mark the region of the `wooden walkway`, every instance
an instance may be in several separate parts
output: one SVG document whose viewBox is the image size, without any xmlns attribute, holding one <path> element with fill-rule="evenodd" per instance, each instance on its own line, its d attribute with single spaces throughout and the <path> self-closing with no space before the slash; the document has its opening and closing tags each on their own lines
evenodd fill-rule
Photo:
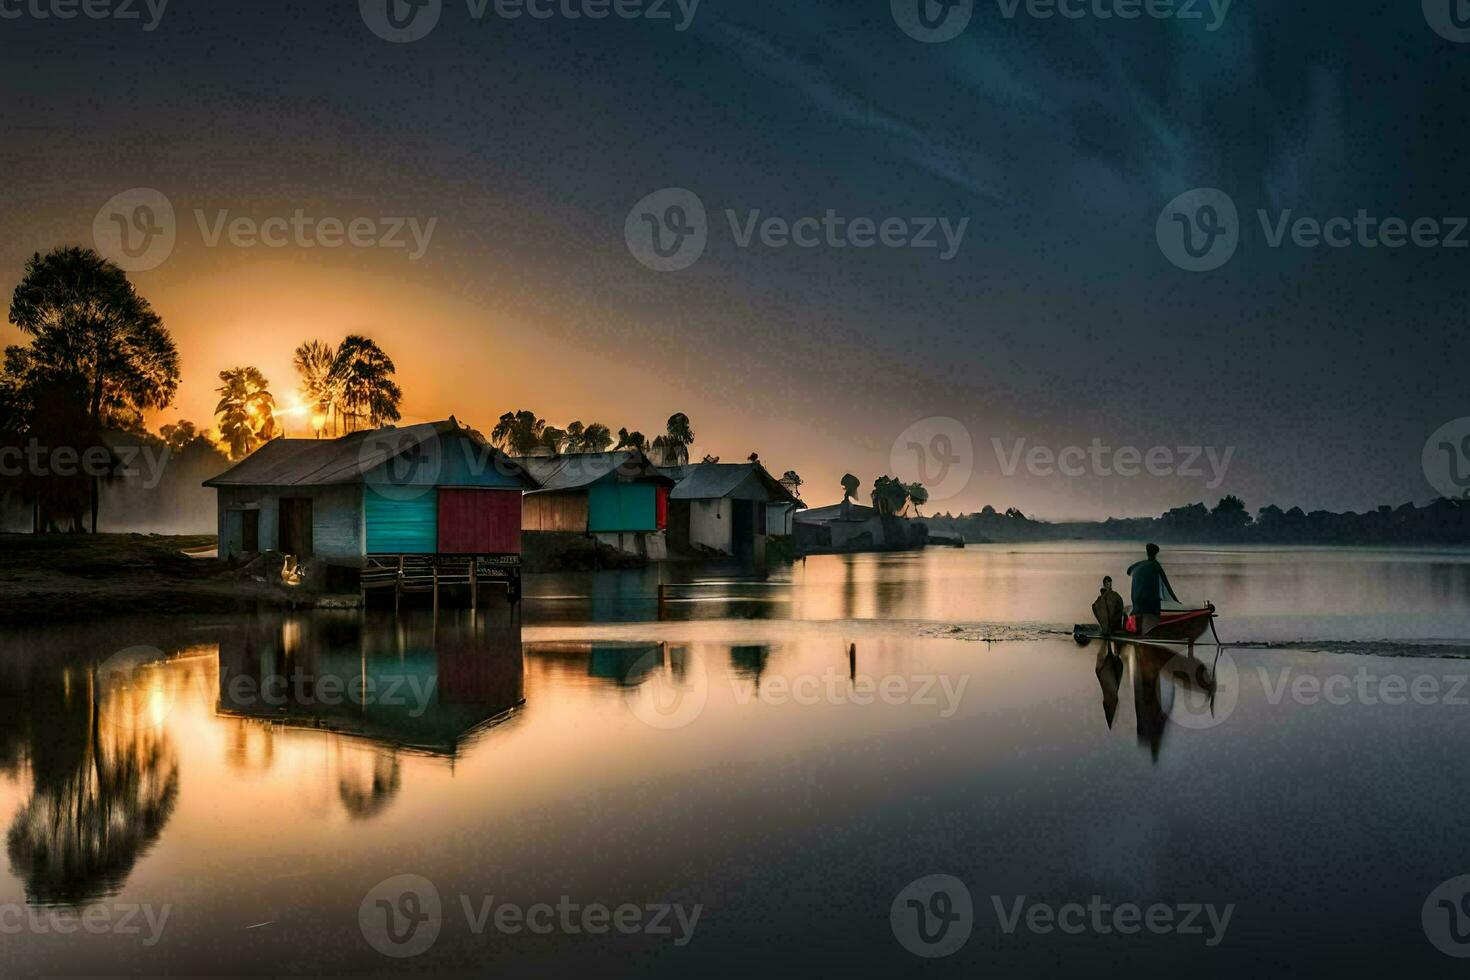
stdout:
<svg viewBox="0 0 1470 980">
<path fill-rule="evenodd" d="M 406 593 L 432 593 L 434 610 L 439 609 L 441 588 L 468 588 L 470 609 L 476 609 L 483 585 L 505 586 L 509 602 L 518 602 L 521 596 L 521 558 L 515 555 L 450 556 L 446 555 L 376 555 L 368 557 L 361 574 L 361 593 L 365 606 L 369 593 L 392 588 L 395 611 Z"/>
</svg>

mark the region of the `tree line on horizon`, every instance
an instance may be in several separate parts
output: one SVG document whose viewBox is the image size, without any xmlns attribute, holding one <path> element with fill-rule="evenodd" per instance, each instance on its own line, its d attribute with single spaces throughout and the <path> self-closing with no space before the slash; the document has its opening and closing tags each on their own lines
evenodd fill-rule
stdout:
<svg viewBox="0 0 1470 980">
<path fill-rule="evenodd" d="M 990 505 L 975 513 L 933 517 L 973 542 L 1021 542 L 1087 538 L 1111 540 L 1153 540 L 1181 543 L 1311 543 L 1334 544 L 1375 543 L 1470 543 L 1470 501 L 1440 497 L 1421 507 L 1409 502 L 1396 506 L 1384 504 L 1366 512 L 1305 511 L 1296 505 L 1285 509 L 1272 503 L 1260 508 L 1253 517 L 1242 499 L 1227 493 L 1212 509 L 1202 501 L 1171 508 L 1157 517 L 1111 518 L 1101 521 L 1046 522 L 1030 518 L 1014 506 L 1000 513 Z"/>
</svg>

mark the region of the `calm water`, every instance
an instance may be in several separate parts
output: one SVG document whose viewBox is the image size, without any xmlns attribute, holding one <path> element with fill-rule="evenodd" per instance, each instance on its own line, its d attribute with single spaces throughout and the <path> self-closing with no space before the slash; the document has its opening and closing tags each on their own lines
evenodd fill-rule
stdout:
<svg viewBox="0 0 1470 980">
<path fill-rule="evenodd" d="M 341 614 L 58 626 L 4 637 L 0 657 L 0 825 L 8 829 L 0 879 L 0 974 L 295 974 L 387 972 L 548 975 L 554 970 L 728 976 L 770 973 L 1121 976 L 1174 967 L 1207 977 L 1296 968 L 1443 973 L 1462 966 L 1434 946 L 1470 952 L 1470 906 L 1447 880 L 1470 873 L 1462 816 L 1470 774 L 1470 661 L 1470 554 L 1366 551 L 1180 550 L 1162 556 L 1181 594 L 1216 602 L 1225 640 L 1293 644 L 1194 651 L 1076 646 L 1063 631 L 1084 618 L 1102 573 L 1121 578 L 1132 552 L 1095 544 L 812 559 L 771 582 L 671 573 L 660 605 L 656 573 L 534 579 L 518 615 L 496 599 L 478 613 Z"/>
</svg>

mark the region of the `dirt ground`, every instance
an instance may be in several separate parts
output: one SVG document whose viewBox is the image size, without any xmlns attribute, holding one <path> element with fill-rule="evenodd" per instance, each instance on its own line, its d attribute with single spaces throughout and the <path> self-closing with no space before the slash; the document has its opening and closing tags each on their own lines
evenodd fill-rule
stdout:
<svg viewBox="0 0 1470 980">
<path fill-rule="evenodd" d="M 243 577 L 218 560 L 187 557 L 183 550 L 213 548 L 216 539 L 210 535 L 176 536 L 128 534 L 82 534 L 34 535 L 0 534 L 0 622 L 14 623 L 76 619 L 135 614 L 218 613 L 239 611 L 282 601 L 278 590 Z"/>
</svg>

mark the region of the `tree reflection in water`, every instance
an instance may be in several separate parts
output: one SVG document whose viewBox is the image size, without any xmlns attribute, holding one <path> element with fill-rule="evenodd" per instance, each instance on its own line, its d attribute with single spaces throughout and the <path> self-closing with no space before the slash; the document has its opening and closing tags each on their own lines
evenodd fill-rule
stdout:
<svg viewBox="0 0 1470 980">
<path fill-rule="evenodd" d="M 100 692 L 93 671 L 70 671 L 62 676 L 33 684 L 19 708 L 19 718 L 3 732 L 13 743 L 0 750 L 0 758 L 23 755 L 29 762 L 33 793 L 16 815 L 7 833 L 7 849 L 12 874 L 24 882 L 28 902 L 47 905 L 82 905 L 119 892 L 138 860 L 157 842 L 173 811 L 179 790 L 179 762 L 164 728 L 130 724 L 114 726 L 103 721 L 110 711 L 137 718 L 133 705 L 119 701 L 149 696 L 140 685 Z"/>
</svg>

